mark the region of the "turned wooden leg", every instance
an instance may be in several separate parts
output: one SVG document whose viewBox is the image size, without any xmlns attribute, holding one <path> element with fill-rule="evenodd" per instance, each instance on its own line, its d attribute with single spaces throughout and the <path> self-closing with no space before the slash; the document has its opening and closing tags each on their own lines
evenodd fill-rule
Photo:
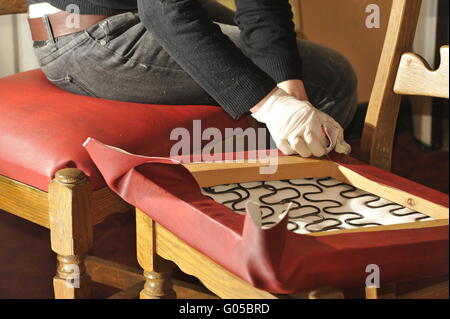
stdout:
<svg viewBox="0 0 450 319">
<path fill-rule="evenodd" d="M 375 286 L 369 286 L 365 288 L 366 299 L 393 299 L 397 298 L 396 289 L 396 285 L 394 284 L 385 284 L 382 288 L 378 288 Z"/>
<path fill-rule="evenodd" d="M 378 299 L 378 291 L 377 287 L 371 286 L 365 288 L 366 299 Z"/>
<path fill-rule="evenodd" d="M 174 299 L 176 296 L 171 279 L 172 272 L 174 265 L 172 262 L 165 260 L 156 254 L 156 235 L 155 222 L 144 213 L 136 209 L 136 216 L 137 242 L 137 250 L 138 262 L 144 270 L 144 276 L 146 280 L 144 287 L 140 294 L 140 299 Z"/>
<path fill-rule="evenodd" d="M 58 262 L 56 275 L 53 281 L 54 286 L 55 298 L 60 299 L 71 299 L 90 298 L 91 281 L 86 272 L 84 261 L 85 256 L 92 246 L 93 242 L 93 227 L 91 207 L 91 192 L 88 180 L 84 173 L 77 169 L 69 168 L 58 171 L 54 180 L 50 183 L 49 190 L 49 210 L 51 237 L 51 245 L 52 249 L 57 255 Z"/>
</svg>

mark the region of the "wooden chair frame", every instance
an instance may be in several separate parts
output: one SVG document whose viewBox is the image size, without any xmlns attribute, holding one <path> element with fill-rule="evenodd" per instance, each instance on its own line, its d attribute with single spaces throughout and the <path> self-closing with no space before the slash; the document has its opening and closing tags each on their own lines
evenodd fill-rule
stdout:
<svg viewBox="0 0 450 319">
<path fill-rule="evenodd" d="M 55 178 L 50 184 L 48 193 L 4 176 L 0 176 L 0 209 L 50 229 L 52 248 L 57 255 L 58 263 L 54 284 L 55 298 L 74 298 L 89 297 L 91 280 L 110 285 L 125 290 L 117 295 L 121 297 L 132 296 L 140 289 L 144 279 L 131 269 L 87 255 L 92 247 L 94 225 L 100 223 L 111 214 L 127 212 L 132 208 L 106 187 L 95 191 L 90 190 L 88 178 L 79 169 L 65 169 L 58 172 Z M 137 214 L 138 259 L 145 271 L 146 285 L 140 296 L 155 298 L 174 296 L 169 274 L 172 264 L 160 257 L 172 260 L 188 273 L 196 275 L 214 292 L 223 297 L 261 297 L 270 298 L 277 297 L 262 291 L 257 291 L 213 263 L 206 257 L 191 249 L 184 243 L 139 212 Z M 397 116 L 399 97 L 391 89 L 394 85 L 396 70 L 400 63 L 401 54 L 411 48 L 420 7 L 421 0 L 394 0 L 388 32 L 371 101 L 364 131 L 363 148 L 365 156 L 374 165 L 388 168 L 394 128 L 390 125 Z M 27 9 L 26 2 L 21 0 L 0 1 L 0 14 L 24 13 Z M 342 296 L 339 291 L 325 289 L 312 293 L 309 297 L 337 297 Z M 79 270 L 80 289 L 68 284 L 73 277 L 74 267 Z M 223 279 L 223 288 L 217 287 L 212 274 L 216 274 L 216 279 Z M 353 177 L 349 173 L 338 175 L 351 183 Z M 408 194 L 401 194 L 401 198 L 407 198 Z M 242 294 L 245 290 L 249 294 Z"/>
</svg>

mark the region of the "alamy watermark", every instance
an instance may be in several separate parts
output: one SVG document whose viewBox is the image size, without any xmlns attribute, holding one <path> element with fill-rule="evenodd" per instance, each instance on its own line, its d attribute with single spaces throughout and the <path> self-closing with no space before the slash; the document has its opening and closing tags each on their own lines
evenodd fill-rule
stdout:
<svg viewBox="0 0 450 319">
<path fill-rule="evenodd" d="M 381 287 L 380 282 L 380 268 L 378 265 L 374 264 L 369 264 L 368 266 L 367 264 L 365 271 L 370 274 L 366 277 L 366 281 L 365 284 L 367 288 L 377 288 L 379 289 Z"/>
<path fill-rule="evenodd" d="M 365 23 L 366 27 L 370 29 L 379 29 L 381 26 L 381 11 L 379 5 L 375 4 L 369 4 L 366 8 L 365 12 L 370 14 L 366 17 Z"/>
<path fill-rule="evenodd" d="M 66 8 L 65 11 L 69 13 L 70 13 L 66 18 L 66 19 L 65 23 L 67 28 L 72 29 L 79 29 L 80 27 L 80 9 L 78 5 L 73 4 L 69 4 Z"/>
<path fill-rule="evenodd" d="M 183 162 L 221 162 L 225 161 L 242 162 L 268 164 L 260 166 L 260 173 L 266 175 L 276 173 L 278 168 L 278 148 L 269 142 L 269 134 L 267 128 L 246 128 L 245 130 L 241 128 L 226 128 L 222 130 L 212 127 L 202 129 L 202 120 L 194 120 L 192 124 L 192 131 L 185 128 L 177 128 L 173 129 L 170 135 L 170 140 L 177 142 L 171 147 L 170 157 L 179 159 Z"/>
</svg>

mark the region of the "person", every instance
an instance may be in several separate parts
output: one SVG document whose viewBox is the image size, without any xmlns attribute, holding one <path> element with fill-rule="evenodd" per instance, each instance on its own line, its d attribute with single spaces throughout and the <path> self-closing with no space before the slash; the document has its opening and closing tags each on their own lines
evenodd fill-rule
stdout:
<svg viewBox="0 0 450 319">
<path fill-rule="evenodd" d="M 288 0 L 236 0 L 236 13 L 212 0 L 50 0 L 45 1 L 29 0 L 30 26 L 42 23 L 47 33 L 44 40 L 39 39 L 34 42 L 35 52 L 41 67 L 49 80 L 62 89 L 79 94 L 120 101 L 159 104 L 193 104 L 221 106 L 228 115 L 236 119 L 250 113 L 255 119 L 266 125 L 278 148 L 287 155 L 298 154 L 304 157 L 322 157 L 333 148 L 340 153 L 349 153 L 351 149 L 344 139 L 344 129 L 352 120 L 357 108 L 356 91 L 357 81 L 353 68 L 343 56 L 333 50 L 306 40 L 298 40 L 294 29 L 292 10 Z M 98 16 L 103 20 L 79 30 L 74 27 L 74 31 L 58 36 L 61 27 L 55 24 L 56 16 L 65 13 L 78 12 L 81 20 Z M 331 146 L 327 135 L 336 137 L 336 143 Z"/>
</svg>

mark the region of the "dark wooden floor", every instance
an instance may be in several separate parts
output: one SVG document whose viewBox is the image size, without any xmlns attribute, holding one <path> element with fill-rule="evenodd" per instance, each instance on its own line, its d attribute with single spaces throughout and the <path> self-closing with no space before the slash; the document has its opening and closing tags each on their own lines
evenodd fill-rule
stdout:
<svg viewBox="0 0 450 319">
<path fill-rule="evenodd" d="M 40 227 L 4 212 L 0 212 L 0 298 L 53 298 L 51 281 L 55 271 L 55 259 L 49 245 L 49 231 Z M 448 152 L 430 152 L 422 150 L 410 135 L 406 134 L 397 137 L 394 158 L 393 171 L 398 174 L 444 192 L 448 193 L 449 189 L 448 180 L 448 162 L 449 156 Z M 95 246 L 93 251 L 94 255 L 132 266 L 137 267 L 135 256 L 135 227 L 133 214 L 125 214 L 112 217 L 95 228 Z M 115 292 L 115 290 L 97 284 L 94 288 L 94 297 L 103 298 Z M 354 155 L 358 154 L 358 142 L 355 142 Z"/>
</svg>

